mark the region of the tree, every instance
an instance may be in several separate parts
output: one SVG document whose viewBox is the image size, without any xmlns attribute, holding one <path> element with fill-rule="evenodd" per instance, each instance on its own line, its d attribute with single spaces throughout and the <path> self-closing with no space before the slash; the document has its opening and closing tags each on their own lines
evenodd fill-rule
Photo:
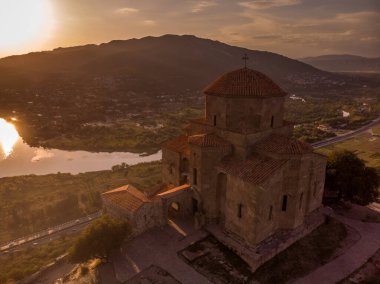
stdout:
<svg viewBox="0 0 380 284">
<path fill-rule="evenodd" d="M 127 222 L 111 218 L 108 216 L 103 216 L 101 219 L 97 220 L 86 228 L 79 236 L 69 251 L 69 262 L 74 263 L 83 262 L 95 257 L 105 259 L 107 260 L 111 251 L 121 246 L 125 238 L 130 234 L 131 230 L 129 225 Z"/>
<path fill-rule="evenodd" d="M 374 201 L 378 195 L 379 177 L 375 169 L 366 166 L 364 162 L 360 159 L 352 152 L 345 150 L 338 151 L 333 151 L 328 157 L 326 173 L 326 190 L 336 192 L 339 199 L 343 198 L 357 203 L 362 205 L 366 205 Z"/>
</svg>

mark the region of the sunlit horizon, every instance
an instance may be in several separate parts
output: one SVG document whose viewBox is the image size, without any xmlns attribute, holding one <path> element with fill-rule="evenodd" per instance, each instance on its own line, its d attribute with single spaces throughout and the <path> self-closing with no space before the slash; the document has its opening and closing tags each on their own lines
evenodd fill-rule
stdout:
<svg viewBox="0 0 380 284">
<path fill-rule="evenodd" d="M 207 38 L 250 49 L 270 51 L 294 58 L 332 54 L 348 54 L 372 57 L 380 57 L 379 21 L 380 13 L 380 2 L 375 0 L 358 1 L 354 0 L 274 0 L 254 1 L 198 0 L 190 1 L 158 0 L 154 1 L 110 0 L 106 1 L 84 0 L 0 0 L 0 58 L 8 56 L 43 51 L 48 51 L 56 48 L 105 43 L 110 41 L 173 34 L 179 35 L 188 34 L 203 38 Z"/>
<path fill-rule="evenodd" d="M 25 50 L 31 50 L 43 47 L 45 42 L 47 41 L 54 26 L 54 19 L 52 6 L 49 0 L 35 0 L 31 1 L 19 0 L 0 0 L 0 58 L 2 54 L 16 54 L 25 53 Z"/>
<path fill-rule="evenodd" d="M 14 146 L 19 139 L 20 137 L 14 125 L 10 123 L 5 120 L 0 118 L 0 145 L 4 154 L 5 158 L 6 158 L 12 153 Z"/>
</svg>

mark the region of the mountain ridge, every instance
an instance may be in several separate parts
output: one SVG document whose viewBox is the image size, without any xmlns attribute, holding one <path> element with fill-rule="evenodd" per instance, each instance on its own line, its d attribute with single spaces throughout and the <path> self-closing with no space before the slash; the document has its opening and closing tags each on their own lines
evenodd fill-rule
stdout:
<svg viewBox="0 0 380 284">
<path fill-rule="evenodd" d="M 313 66 L 319 69 L 331 72 L 373 72 L 380 73 L 380 57 L 367 57 L 355 55 L 347 54 L 333 54 L 329 55 L 325 55 L 313 57 L 307 57 L 298 59 L 305 63 Z"/>
<path fill-rule="evenodd" d="M 199 38 L 192 35 L 164 35 L 159 37 L 150 36 L 139 39 L 115 40 L 97 45 L 93 44 L 63 48 L 57 48 L 51 51 L 34 52 L 28 54 L 11 56 L 0 59 L 0 72 L 7 75 L 0 79 L 0 87 L 17 86 L 33 87 L 61 80 L 72 81 L 79 80 L 81 84 L 90 86 L 93 79 L 105 76 L 117 80 L 125 81 L 124 87 L 130 90 L 149 92 L 148 85 L 155 91 L 160 90 L 179 91 L 185 89 L 189 89 L 194 91 L 203 89 L 209 82 L 226 72 L 244 67 L 244 63 L 241 59 L 246 52 L 249 57 L 248 67 L 259 71 L 267 75 L 283 88 L 290 92 L 298 90 L 321 88 L 327 88 L 352 85 L 360 86 L 361 82 L 357 82 L 342 75 L 320 70 L 303 62 L 278 54 L 266 51 L 252 50 L 236 46 L 232 46 L 215 40 Z"/>
</svg>

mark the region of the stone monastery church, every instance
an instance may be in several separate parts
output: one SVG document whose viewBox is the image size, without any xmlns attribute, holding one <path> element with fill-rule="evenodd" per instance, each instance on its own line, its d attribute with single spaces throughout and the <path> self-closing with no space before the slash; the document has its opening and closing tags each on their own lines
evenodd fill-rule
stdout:
<svg viewBox="0 0 380 284">
<path fill-rule="evenodd" d="M 195 227 L 216 226 L 225 232 L 230 232 L 249 245 L 256 246 L 281 230 L 291 231 L 303 225 L 306 218 L 321 207 L 324 184 L 326 157 L 313 152 L 312 146 L 292 138 L 293 124 L 284 120 L 284 102 L 287 94 L 267 76 L 257 71 L 245 67 L 223 75 L 205 89 L 205 117 L 191 121 L 184 129 L 185 134 L 166 142 L 162 147 L 163 184 L 152 190 L 145 193 L 129 185 L 102 194 L 105 210 L 109 213 L 129 220 L 137 234 L 155 226 L 165 225 L 172 218 L 193 219 Z"/>
</svg>

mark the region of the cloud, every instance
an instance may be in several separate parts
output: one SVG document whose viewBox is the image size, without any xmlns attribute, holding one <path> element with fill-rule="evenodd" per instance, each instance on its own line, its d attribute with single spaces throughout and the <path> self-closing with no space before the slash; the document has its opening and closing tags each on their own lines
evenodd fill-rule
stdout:
<svg viewBox="0 0 380 284">
<path fill-rule="evenodd" d="M 147 26 L 152 26 L 156 25 L 156 21 L 150 20 L 147 20 L 143 21 L 143 24 Z"/>
<path fill-rule="evenodd" d="M 53 36 L 45 41 L 29 47 L 20 47 L 20 52 L 90 43 L 99 43 L 121 38 L 137 38 L 149 35 L 172 34 L 191 34 L 249 48 L 273 51 L 289 56 L 298 57 L 317 55 L 326 51 L 359 54 L 369 56 L 380 56 L 379 20 L 380 0 L 223 0 L 187 0 L 183 1 L 173 0 L 109 0 L 105 1 L 49 0 L 53 3 L 56 19 L 56 24 Z M 11 54 L 5 51 L 4 56 Z"/>
<path fill-rule="evenodd" d="M 122 8 L 116 9 L 115 12 L 119 14 L 126 14 L 139 12 L 139 10 L 134 8 L 128 7 L 124 7 Z"/>
<path fill-rule="evenodd" d="M 214 1 L 201 1 L 195 5 L 194 6 L 192 9 L 192 12 L 195 13 L 199 13 L 204 11 L 205 9 L 216 6 L 219 4 Z"/>
<path fill-rule="evenodd" d="M 380 24 L 376 19 L 380 19 L 380 13 L 371 11 L 365 12 L 337 13 L 329 18 L 322 18 L 302 16 L 290 18 L 285 14 L 276 14 L 263 12 L 263 10 L 246 10 L 242 13 L 247 20 L 245 23 L 226 26 L 220 28 L 224 41 L 253 48 L 273 51 L 295 57 L 299 57 L 299 54 L 316 55 L 331 53 L 343 53 L 364 54 L 364 52 L 373 53 L 380 47 L 380 39 L 377 34 L 380 29 Z"/>
<path fill-rule="evenodd" d="M 239 4 L 240 6 L 254 10 L 267 9 L 277 7 L 290 6 L 297 5 L 302 3 L 301 0 L 255 0 L 253 1 L 240 2 Z"/>
<path fill-rule="evenodd" d="M 273 39 L 275 40 L 280 38 L 280 35 L 256 35 L 258 36 L 253 36 L 253 39 L 264 40 L 269 40 L 267 39 L 273 40 Z"/>
</svg>

